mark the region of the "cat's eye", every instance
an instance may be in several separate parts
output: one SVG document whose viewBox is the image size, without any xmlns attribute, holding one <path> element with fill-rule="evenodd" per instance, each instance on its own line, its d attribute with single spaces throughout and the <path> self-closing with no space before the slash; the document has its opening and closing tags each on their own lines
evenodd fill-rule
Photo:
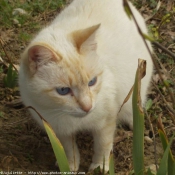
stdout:
<svg viewBox="0 0 175 175">
<path fill-rule="evenodd" d="M 94 77 L 90 82 L 89 80 L 88 86 L 92 86 L 95 85 L 96 81 L 97 81 L 97 77 Z"/>
<path fill-rule="evenodd" d="M 63 95 L 68 95 L 66 94 L 70 93 L 71 89 L 68 87 L 58 87 L 57 89 L 56 87 L 56 92 L 57 90 L 58 94 Z"/>
</svg>

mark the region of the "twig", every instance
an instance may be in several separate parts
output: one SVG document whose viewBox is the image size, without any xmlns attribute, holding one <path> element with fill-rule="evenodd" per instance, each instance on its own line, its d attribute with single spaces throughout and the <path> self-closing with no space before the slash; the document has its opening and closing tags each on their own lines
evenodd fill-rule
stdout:
<svg viewBox="0 0 175 175">
<path fill-rule="evenodd" d="M 152 42 L 153 44 L 154 45 L 162 50 L 170 56 L 175 60 L 175 54 L 168 49 L 167 49 L 162 45 L 155 41 Z"/>
</svg>

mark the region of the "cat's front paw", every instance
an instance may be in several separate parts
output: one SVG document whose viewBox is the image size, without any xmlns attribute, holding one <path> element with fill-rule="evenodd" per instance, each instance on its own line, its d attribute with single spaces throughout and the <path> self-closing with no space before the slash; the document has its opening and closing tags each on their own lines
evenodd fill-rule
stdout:
<svg viewBox="0 0 175 175">
<path fill-rule="evenodd" d="M 95 169 L 100 166 L 100 169 L 103 170 L 103 163 L 91 163 L 89 170 L 90 171 L 94 170 Z M 108 172 L 109 171 L 109 167 L 108 163 L 105 163 L 104 170 L 105 168 L 105 172 Z"/>
<path fill-rule="evenodd" d="M 76 160 L 74 164 L 74 161 L 69 161 L 69 167 L 71 172 L 77 172 L 79 168 L 80 161 L 78 158 L 77 162 Z M 59 167 L 57 161 L 56 161 L 55 165 L 58 167 Z"/>
<path fill-rule="evenodd" d="M 74 163 L 74 161 L 69 161 L 69 167 L 71 172 L 77 172 L 79 168 L 79 163 L 81 162 L 77 161 Z"/>
</svg>

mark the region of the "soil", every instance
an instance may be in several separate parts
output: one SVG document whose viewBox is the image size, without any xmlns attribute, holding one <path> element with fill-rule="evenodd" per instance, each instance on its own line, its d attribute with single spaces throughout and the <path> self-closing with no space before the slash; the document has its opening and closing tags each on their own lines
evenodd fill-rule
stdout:
<svg viewBox="0 0 175 175">
<path fill-rule="evenodd" d="M 0 170 L 4 171 L 4 174 L 8 172 L 14 174 L 46 174 L 50 172 L 54 174 L 60 170 L 55 165 L 55 157 L 51 145 L 45 132 L 41 130 L 21 103 L 18 87 L 12 89 L 4 87 L 3 78 L 7 72 L 7 68 L 9 63 L 9 58 L 18 68 L 20 55 L 28 43 L 29 41 L 20 40 L 18 36 L 22 31 L 26 31 L 33 36 L 35 35 L 38 29 L 27 28 L 30 23 L 21 27 L 14 25 L 11 28 L 0 26 L 0 33 L 1 41 L 3 41 L 0 53 L 5 53 L 0 55 L 3 60 L 0 64 L 3 67 L 3 71 L 0 75 Z M 153 140 L 153 134 L 148 119 L 145 117 L 145 150 L 144 152 L 145 166 L 154 167 L 157 159 L 158 164 L 163 155 L 163 151 L 160 139 L 157 133 L 156 121 L 155 117 L 161 117 L 166 132 L 169 139 L 172 135 L 173 131 L 175 131 L 175 126 L 171 117 L 171 113 L 169 113 L 159 93 L 153 85 L 149 92 L 149 99 L 152 99 L 153 104 L 148 111 L 148 115 L 151 116 L 151 119 L 155 134 L 155 142 Z M 115 159 L 115 169 L 116 175 L 126 175 L 133 169 L 132 156 L 132 140 L 133 136 L 132 131 L 127 130 L 125 127 L 118 126 L 118 127 L 114 141 L 114 146 L 113 150 Z M 93 143 L 93 139 L 89 133 L 84 132 L 77 135 L 77 141 L 81 155 L 81 161 L 80 172 L 87 172 L 92 159 L 93 151 L 92 147 Z M 157 13 L 152 16 L 154 9 L 157 7 L 146 4 L 143 0 L 142 5 L 139 9 L 145 18 L 151 17 L 147 22 L 149 26 L 152 25 L 158 25 L 166 13 L 171 12 L 174 4 L 169 4 L 169 2 L 162 2 Z M 173 44 L 175 37 L 175 17 L 173 14 L 170 22 L 163 25 L 160 30 L 161 42 L 165 47 L 170 49 L 173 52 L 175 52 L 175 48 Z M 165 67 L 166 71 L 171 75 L 166 78 L 171 81 L 171 87 L 174 88 L 174 79 L 175 75 L 174 68 L 175 65 L 173 59 L 166 55 L 162 50 L 155 47 L 155 52 L 159 55 L 164 54 L 165 58 L 158 58 Z M 55 10 L 33 16 L 33 19 L 43 26 L 54 18 L 54 17 L 60 10 Z M 161 83 L 156 71 L 153 77 L 155 86 L 162 86 L 161 90 L 169 104 L 172 105 L 169 95 Z M 171 147 L 174 155 L 175 146 L 175 142 L 174 141 Z M 163 73 L 164 77 L 168 75 Z M 156 143 L 156 151 L 155 149 L 155 145 Z"/>
</svg>

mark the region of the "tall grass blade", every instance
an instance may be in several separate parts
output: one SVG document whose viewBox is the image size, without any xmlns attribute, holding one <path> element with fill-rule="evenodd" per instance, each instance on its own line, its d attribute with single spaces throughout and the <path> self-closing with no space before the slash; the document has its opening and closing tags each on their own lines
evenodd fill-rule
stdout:
<svg viewBox="0 0 175 175">
<path fill-rule="evenodd" d="M 164 153 L 162 160 L 161 160 L 159 168 L 157 172 L 157 175 L 166 175 L 168 170 L 168 165 L 169 167 L 168 163 L 168 159 L 170 151 L 170 146 L 173 140 L 174 136 L 173 136 L 170 141 L 170 142 L 167 146 Z M 159 131 L 159 135 L 162 135 L 159 137 L 164 137 L 164 133 L 160 130 Z M 169 175 L 174 175 L 173 173 L 171 174 L 171 172 L 168 172 Z"/>
<path fill-rule="evenodd" d="M 62 175 L 65 174 L 70 174 L 67 172 L 70 172 L 69 164 L 63 147 L 60 142 L 53 130 L 49 124 L 35 108 L 31 106 L 27 106 L 26 108 L 31 109 L 37 113 L 37 114 L 43 122 L 45 128 L 51 143 L 54 153 L 56 157 L 57 162 Z"/>
<path fill-rule="evenodd" d="M 151 168 L 149 168 L 146 175 L 156 175 L 152 173 L 150 169 Z"/>
<path fill-rule="evenodd" d="M 123 0 L 123 6 L 126 13 L 129 18 L 130 20 L 132 16 L 131 10 L 127 1 L 128 0 Z"/>
<path fill-rule="evenodd" d="M 69 165 L 64 149 L 54 132 L 49 124 L 44 120 L 43 119 L 43 123 L 49 138 L 53 149 L 54 153 L 56 157 L 59 168 L 62 173 L 66 172 L 70 172 Z"/>
<path fill-rule="evenodd" d="M 141 83 L 141 79 L 145 76 L 146 72 L 146 61 L 144 60 L 139 59 L 138 68 L 136 73 L 134 86 L 133 91 L 132 101 L 133 109 L 133 159 L 134 169 L 135 175 L 143 175 L 144 173 L 144 113 L 142 107 L 141 99 L 140 95 Z"/>
<path fill-rule="evenodd" d="M 115 172 L 114 169 L 115 171 L 114 166 L 114 159 L 112 151 L 111 151 L 109 159 L 109 175 L 115 175 Z"/>
<path fill-rule="evenodd" d="M 11 63 L 8 68 L 7 75 L 6 74 L 3 80 L 5 88 L 6 87 L 10 88 L 14 88 L 17 84 L 17 78 L 18 74 L 17 74 L 16 70 L 13 69 L 13 65 Z"/>
<path fill-rule="evenodd" d="M 172 154 L 171 150 L 169 150 L 168 161 L 168 175 L 174 175 L 175 173 L 175 160 Z M 160 129 L 158 130 L 159 134 L 162 144 L 164 150 L 165 152 L 168 145 L 168 139 L 166 135 L 163 130 Z"/>
<path fill-rule="evenodd" d="M 102 175 L 105 175 L 105 156 L 103 156 L 103 164 Z"/>
</svg>

